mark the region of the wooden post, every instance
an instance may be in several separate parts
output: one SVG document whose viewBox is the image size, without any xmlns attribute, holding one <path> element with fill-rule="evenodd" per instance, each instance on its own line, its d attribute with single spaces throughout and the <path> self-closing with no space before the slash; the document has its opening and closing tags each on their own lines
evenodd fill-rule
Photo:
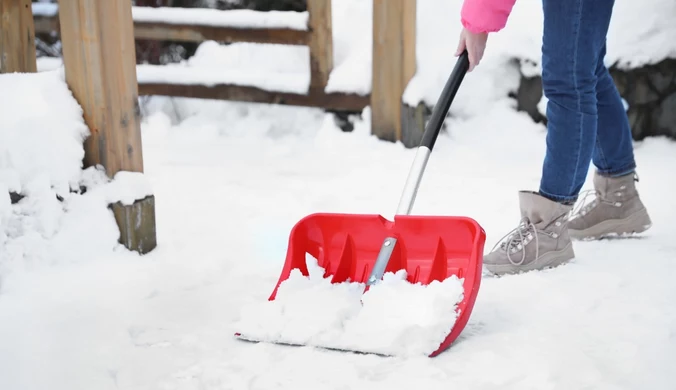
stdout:
<svg viewBox="0 0 676 390">
<path fill-rule="evenodd" d="M 84 118 L 92 134 L 85 142 L 84 166 L 102 165 L 110 178 L 120 171 L 143 172 L 142 143 L 141 139 L 136 70 L 135 47 L 131 6 L 131 0 L 59 0 L 59 17 L 66 81 L 84 112 Z M 112 207 L 121 232 L 120 241 L 129 249 L 145 253 L 156 247 L 154 196 L 149 196 L 128 207 L 116 202 Z"/>
<path fill-rule="evenodd" d="M 0 0 L 0 73 L 12 73 L 16 72 L 29 73 L 37 72 L 35 37 L 31 0 Z"/>
<path fill-rule="evenodd" d="M 311 76 L 310 86 L 311 90 L 321 90 L 322 92 L 327 84 L 330 73 L 333 67 L 333 49 L 331 0 L 307 0 L 307 7 L 309 14 L 309 26 L 311 33 L 309 41 Z"/>
<path fill-rule="evenodd" d="M 416 71 L 416 0 L 373 0 L 373 33 L 371 109 L 372 117 L 371 121 L 372 131 L 379 139 L 395 142 L 406 138 L 406 129 L 403 124 L 411 121 L 403 119 L 402 102 L 402 94 Z"/>
</svg>

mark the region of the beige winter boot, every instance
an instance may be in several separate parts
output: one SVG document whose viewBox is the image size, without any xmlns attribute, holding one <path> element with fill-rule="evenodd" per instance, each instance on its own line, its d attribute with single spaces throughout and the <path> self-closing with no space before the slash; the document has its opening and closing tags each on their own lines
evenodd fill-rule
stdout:
<svg viewBox="0 0 676 390">
<path fill-rule="evenodd" d="M 484 256 L 483 261 L 486 268 L 494 274 L 499 275 L 544 269 L 558 266 L 575 257 L 567 226 L 568 217 L 572 207 L 548 199 L 535 192 L 521 191 L 519 197 L 522 220 L 519 226 L 502 238 L 489 254 Z"/>
<path fill-rule="evenodd" d="M 609 236 L 618 236 L 643 232 L 650 228 L 652 223 L 645 207 L 639 197 L 635 184 L 638 180 L 638 176 L 634 173 L 615 178 L 605 177 L 595 173 L 593 178 L 594 190 L 584 192 L 571 216 L 569 227 L 569 232 L 572 238 L 585 240 L 598 239 Z M 589 194 L 595 195 L 593 201 L 585 205 L 584 202 Z"/>
</svg>

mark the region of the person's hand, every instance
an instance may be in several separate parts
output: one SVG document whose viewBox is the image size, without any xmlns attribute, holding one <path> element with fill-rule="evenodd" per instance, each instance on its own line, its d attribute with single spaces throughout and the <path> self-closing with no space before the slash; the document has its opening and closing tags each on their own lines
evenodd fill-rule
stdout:
<svg viewBox="0 0 676 390">
<path fill-rule="evenodd" d="M 466 49 L 468 53 L 469 65 L 468 72 L 471 72 L 480 62 L 483 56 L 487 41 L 488 33 L 474 33 L 464 28 L 461 32 L 457 50 L 455 55 L 458 56 Z"/>
</svg>

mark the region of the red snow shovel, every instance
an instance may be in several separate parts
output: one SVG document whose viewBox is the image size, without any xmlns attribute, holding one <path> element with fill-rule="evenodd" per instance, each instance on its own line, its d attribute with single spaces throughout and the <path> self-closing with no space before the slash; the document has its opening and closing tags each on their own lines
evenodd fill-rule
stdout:
<svg viewBox="0 0 676 390">
<path fill-rule="evenodd" d="M 470 316 L 480 286 L 485 232 L 476 221 L 468 217 L 448 216 L 422 216 L 410 215 L 423 173 L 446 115 L 469 66 L 467 55 L 465 51 L 459 58 L 441 94 L 439 102 L 435 106 L 414 160 L 393 222 L 377 214 L 352 214 L 318 213 L 307 216 L 298 222 L 291 231 L 285 264 L 278 282 L 268 300 L 274 300 L 281 283 L 289 278 L 292 270 L 297 268 L 305 276 L 309 275 L 306 263 L 306 254 L 313 256 L 325 271 L 324 278 L 331 277 L 331 283 L 351 282 L 364 283 L 367 289 L 380 281 L 385 273 L 405 269 L 408 282 L 426 285 L 455 275 L 463 281 L 464 294 L 456 309 L 459 316 L 441 345 L 428 356 L 436 356 L 450 346 L 463 330 Z M 237 333 L 238 337 L 247 340 L 246 336 Z"/>
</svg>

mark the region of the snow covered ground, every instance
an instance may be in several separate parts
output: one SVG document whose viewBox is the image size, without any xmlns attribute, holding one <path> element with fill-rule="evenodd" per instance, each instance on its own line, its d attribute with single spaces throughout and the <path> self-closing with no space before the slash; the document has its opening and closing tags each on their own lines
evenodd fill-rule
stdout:
<svg viewBox="0 0 676 390">
<path fill-rule="evenodd" d="M 143 258 L 118 248 L 114 220 L 105 208 L 106 201 L 145 193 L 144 186 L 121 180 L 121 188 L 101 183 L 83 195 L 62 191 L 69 186 L 100 181 L 95 172 L 77 170 L 78 149 L 72 147 L 82 131 L 78 108 L 66 95 L 59 71 L 29 76 L 0 75 L 0 91 L 26 89 L 22 99 L 0 94 L 0 273 L 0 389 L 311 389 L 413 389 L 674 389 L 676 354 L 676 245 L 675 238 L 676 142 L 656 137 L 636 143 L 640 191 L 655 225 L 641 238 L 575 243 L 576 261 L 554 270 L 483 280 L 471 320 L 458 342 L 441 356 L 384 358 L 241 342 L 232 337 L 243 310 L 266 299 L 277 281 L 285 253 L 289 230 L 297 220 L 314 211 L 393 214 L 415 151 L 371 138 L 367 109 L 352 134 L 341 132 L 329 117 L 314 109 L 183 99 L 152 98 L 142 125 L 146 177 L 156 197 L 158 249 Z M 447 126 L 433 153 L 413 212 L 474 217 L 487 231 L 486 251 L 519 220 L 517 190 L 537 188 L 544 151 L 545 129 L 517 111 L 506 93 L 518 84 L 518 71 L 505 65 L 505 53 L 491 55 L 463 84 Z M 453 33 L 447 53 L 434 57 L 443 39 L 419 41 L 420 70 L 408 96 L 433 100 L 451 62 L 456 39 Z M 24 148 L 25 154 L 14 153 L 21 145 L 37 146 L 23 136 L 37 134 L 46 146 L 58 141 L 62 148 Z M 26 192 L 28 196 L 14 206 L 4 197 L 8 190 Z M 432 1 L 419 0 L 422 17 L 432 18 Z M 435 17 L 455 21 L 454 4 Z M 421 37 L 434 35 L 431 27 L 420 30 Z M 443 29 L 455 31 L 458 26 L 450 22 Z M 65 198 L 63 204 L 55 200 L 57 193 Z"/>
</svg>

